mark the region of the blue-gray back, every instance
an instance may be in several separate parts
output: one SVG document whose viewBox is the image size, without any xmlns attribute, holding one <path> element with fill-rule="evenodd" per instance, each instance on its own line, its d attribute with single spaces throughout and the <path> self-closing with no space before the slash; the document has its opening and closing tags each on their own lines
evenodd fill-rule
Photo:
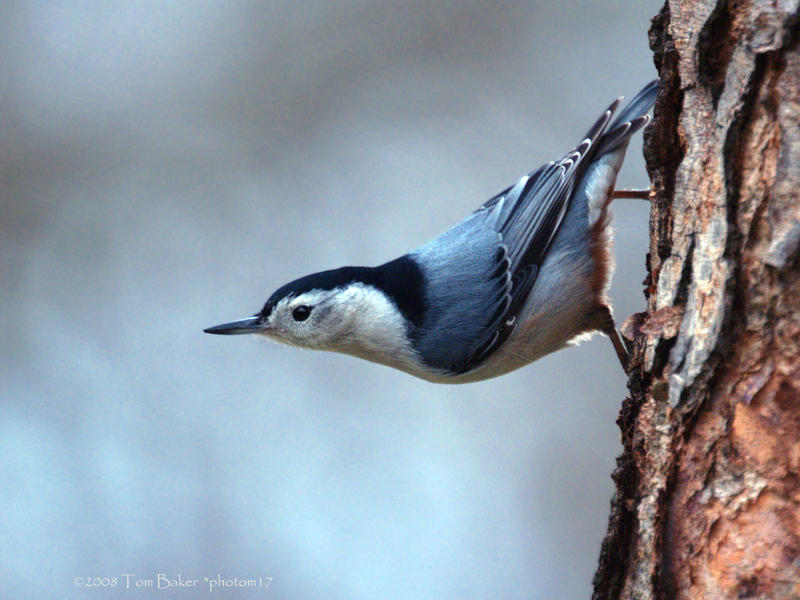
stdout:
<svg viewBox="0 0 800 600">
<path fill-rule="evenodd" d="M 511 335 L 516 325 L 515 320 L 529 295 L 551 243 L 563 221 L 577 186 L 590 164 L 604 155 L 616 151 L 624 152 L 624 146 L 632 135 L 648 121 L 646 115 L 655 100 L 658 82 L 651 82 L 629 103 L 609 128 L 609 124 L 620 100 L 615 101 L 599 118 L 576 148 L 558 161 L 548 163 L 497 195 L 459 224 L 409 255 L 423 269 L 426 312 L 421 322 L 412 333 L 416 347 L 427 364 L 437 369 L 455 374 L 467 372 L 477 367 Z"/>
</svg>

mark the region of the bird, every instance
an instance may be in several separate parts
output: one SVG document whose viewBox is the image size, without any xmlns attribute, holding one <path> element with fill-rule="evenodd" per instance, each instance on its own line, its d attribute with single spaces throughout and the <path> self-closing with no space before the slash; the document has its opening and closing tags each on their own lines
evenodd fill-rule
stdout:
<svg viewBox="0 0 800 600">
<path fill-rule="evenodd" d="M 628 355 L 616 329 L 607 294 L 613 269 L 609 204 L 614 197 L 648 197 L 648 190 L 614 191 L 615 182 L 632 135 L 648 124 L 658 89 L 658 80 L 649 83 L 614 117 L 622 98 L 617 98 L 596 121 L 577 145 L 559 160 L 550 161 L 516 181 L 437 238 L 404 255 L 376 267 L 348 266 L 304 276 L 278 288 L 254 316 L 203 329 L 208 334 L 258 334 L 279 342 L 304 348 L 344 353 L 391 367 L 433 383 L 470 383 L 503 375 L 598 332 L 609 335 L 624 371 L 628 372 Z"/>
</svg>

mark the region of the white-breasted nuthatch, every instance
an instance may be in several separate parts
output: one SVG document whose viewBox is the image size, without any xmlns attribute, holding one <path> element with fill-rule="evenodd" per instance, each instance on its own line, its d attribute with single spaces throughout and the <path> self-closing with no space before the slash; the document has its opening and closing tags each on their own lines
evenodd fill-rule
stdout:
<svg viewBox="0 0 800 600">
<path fill-rule="evenodd" d="M 410 253 L 377 267 L 345 267 L 304 276 L 278 289 L 255 316 L 205 329 L 208 334 L 261 334 L 277 341 L 306 348 L 340 352 L 387 365 L 432 382 L 459 383 L 483 380 L 510 372 L 567 345 L 584 334 L 600 331 L 610 336 L 624 369 L 628 358 L 616 330 L 606 295 L 613 269 L 608 205 L 614 196 L 614 185 L 631 136 L 647 124 L 658 88 L 656 80 L 647 85 L 611 123 L 621 98 L 614 101 L 575 148 L 558 161 L 547 163 L 490 199 L 470 216 L 440 236 Z"/>
</svg>

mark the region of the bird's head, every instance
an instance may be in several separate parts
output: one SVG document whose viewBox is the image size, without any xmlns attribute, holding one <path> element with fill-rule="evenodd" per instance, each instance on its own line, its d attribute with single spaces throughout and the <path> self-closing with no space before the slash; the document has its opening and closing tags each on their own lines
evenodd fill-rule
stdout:
<svg viewBox="0 0 800 600">
<path fill-rule="evenodd" d="M 365 267 L 344 267 L 340 269 L 312 274 L 284 285 L 271 295 L 259 312 L 251 317 L 205 329 L 207 333 L 230 335 L 241 334 L 260 334 L 279 342 L 304 348 L 342 352 L 386 364 L 396 364 L 399 354 L 410 354 L 406 321 L 395 303 L 385 292 L 372 284 L 373 269 Z"/>
</svg>

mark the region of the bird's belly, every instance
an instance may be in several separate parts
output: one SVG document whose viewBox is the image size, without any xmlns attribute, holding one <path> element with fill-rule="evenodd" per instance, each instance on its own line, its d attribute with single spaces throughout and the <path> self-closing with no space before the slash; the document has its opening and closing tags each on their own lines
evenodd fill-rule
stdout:
<svg viewBox="0 0 800 600">
<path fill-rule="evenodd" d="M 487 359 L 482 366 L 468 373 L 448 378 L 449 383 L 465 383 L 484 380 L 502 375 L 527 365 L 572 343 L 576 343 L 589 338 L 596 329 L 593 325 L 577 321 L 581 325 L 575 326 L 576 321 L 571 321 L 567 318 L 561 319 L 553 319 L 553 314 L 546 317 L 534 316 L 516 330 L 503 346 Z"/>
</svg>

